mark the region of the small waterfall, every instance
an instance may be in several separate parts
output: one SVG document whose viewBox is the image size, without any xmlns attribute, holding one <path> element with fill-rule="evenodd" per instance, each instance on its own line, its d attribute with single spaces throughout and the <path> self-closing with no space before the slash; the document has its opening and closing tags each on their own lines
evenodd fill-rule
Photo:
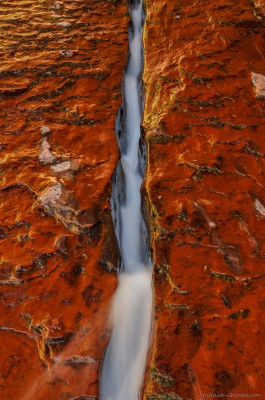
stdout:
<svg viewBox="0 0 265 400">
<path fill-rule="evenodd" d="M 148 232 L 142 213 L 141 186 L 145 170 L 145 150 L 140 127 L 143 109 L 143 87 L 142 83 L 143 55 L 142 33 L 145 17 L 143 10 L 142 0 L 129 0 L 129 7 L 131 18 L 129 29 L 129 56 L 122 84 L 123 103 L 118 113 L 116 123 L 116 134 L 121 156 L 113 178 L 113 186 L 111 203 L 113 220 L 120 251 L 119 283 L 114 297 L 111 314 L 112 333 L 110 342 L 106 351 L 101 370 L 100 381 L 100 400 L 137 400 L 139 396 L 150 339 L 152 315 L 152 266 Z"/>
</svg>

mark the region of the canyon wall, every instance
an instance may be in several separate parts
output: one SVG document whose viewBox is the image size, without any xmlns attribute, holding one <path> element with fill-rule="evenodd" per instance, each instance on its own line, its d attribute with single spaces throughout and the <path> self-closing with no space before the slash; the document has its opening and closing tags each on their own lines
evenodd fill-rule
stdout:
<svg viewBox="0 0 265 400">
<path fill-rule="evenodd" d="M 0 138 L 1 165 L 0 170 L 1 223 L 0 234 L 1 273 L 0 278 L 0 365 L 0 400 L 39 399 L 69 400 L 86 394 L 93 398 L 98 392 L 98 378 L 99 368 L 108 339 L 106 323 L 109 302 L 116 285 L 117 250 L 110 213 L 111 177 L 119 158 L 114 129 L 116 112 L 121 102 L 120 84 L 127 56 L 127 29 L 129 17 L 127 1 L 36 1 L 17 0 L 0 2 L 1 19 L 0 114 L 1 127 Z"/>
<path fill-rule="evenodd" d="M 264 2 L 260 0 L 217 0 L 208 2 L 196 0 L 145 0 L 146 20 L 144 35 L 145 57 L 144 81 L 145 89 L 145 106 L 142 130 L 148 149 L 147 172 L 143 190 L 154 255 L 154 329 L 142 397 L 148 400 L 201 400 L 205 394 L 231 393 L 264 395 L 264 260 L 265 256 L 264 129 L 265 70 L 264 55 Z M 128 0 L 32 0 L 3 0 L 0 6 L 1 63 L 0 68 L 0 195 L 1 199 L 0 254 L 0 400 L 81 400 L 97 398 L 99 368 L 109 337 L 107 322 L 110 300 L 115 289 L 118 255 L 110 213 L 111 178 L 119 157 L 114 128 L 116 113 L 122 101 L 120 85 L 127 57 Z"/>
<path fill-rule="evenodd" d="M 264 267 L 265 247 L 264 220 L 265 214 L 264 159 L 265 151 L 264 128 L 265 71 L 264 54 L 264 3 L 245 0 L 192 1 L 180 0 L 164 1 L 158 0 L 146 1 L 147 16 L 144 39 L 146 62 L 144 76 L 146 99 L 143 127 L 149 150 L 148 173 L 145 185 L 145 193 L 149 208 L 154 254 L 154 279 L 155 315 L 153 344 L 146 380 L 145 395 L 148 400 L 173 399 L 202 399 L 204 394 L 231 393 L 265 395 L 264 380 Z"/>
</svg>

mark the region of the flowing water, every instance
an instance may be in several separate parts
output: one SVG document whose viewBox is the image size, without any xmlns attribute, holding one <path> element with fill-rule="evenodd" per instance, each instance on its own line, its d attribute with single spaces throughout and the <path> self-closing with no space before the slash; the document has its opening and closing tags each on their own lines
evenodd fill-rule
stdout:
<svg viewBox="0 0 265 400">
<path fill-rule="evenodd" d="M 129 56 L 122 84 L 123 98 L 123 104 L 118 113 L 116 124 L 116 132 L 121 154 L 121 158 L 115 172 L 113 180 L 112 202 L 112 214 L 121 257 L 119 269 L 119 283 L 113 301 L 111 316 L 112 332 L 110 342 L 106 351 L 101 370 L 100 383 L 100 400 L 138 400 L 143 377 L 150 338 L 152 314 L 152 267 L 147 228 L 143 219 L 141 195 L 140 191 L 145 168 L 145 152 L 142 140 L 140 127 L 143 109 L 142 73 L 143 67 L 143 55 L 142 32 L 144 21 L 144 16 L 142 0 L 130 0 L 129 5 L 131 20 L 129 31 Z"/>
</svg>

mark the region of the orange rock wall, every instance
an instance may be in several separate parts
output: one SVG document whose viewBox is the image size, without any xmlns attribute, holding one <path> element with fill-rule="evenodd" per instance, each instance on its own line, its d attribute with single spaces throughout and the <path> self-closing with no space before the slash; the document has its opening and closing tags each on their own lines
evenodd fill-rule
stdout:
<svg viewBox="0 0 265 400">
<path fill-rule="evenodd" d="M 116 284 L 117 253 L 111 219 L 109 202 L 111 186 L 111 176 L 118 160 L 118 152 L 114 130 L 116 112 L 121 102 L 120 84 L 127 55 L 127 38 L 128 10 L 126 1 L 70 0 L 50 1 L 3 0 L 0 5 L 0 51 L 1 55 L 0 76 L 0 152 L 1 156 L 0 177 L 1 218 L 0 235 L 0 396 L 1 400 L 38 399 L 70 400 L 82 395 L 97 396 L 99 367 L 107 341 L 106 318 L 110 299 Z"/>
<path fill-rule="evenodd" d="M 263 119 L 264 115 L 264 2 L 257 0 L 186 1 L 182 0 L 145 0 L 147 17 L 144 35 L 146 104 L 143 125 L 148 147 L 149 157 L 145 188 L 155 261 L 154 275 L 155 311 L 154 333 L 143 397 L 149 400 L 202 399 L 204 393 L 239 393 L 264 395 L 264 321 L 264 220 L 265 216 Z M 108 338 L 106 323 L 109 301 L 115 287 L 117 254 L 109 208 L 110 180 L 118 158 L 114 129 L 116 111 L 121 103 L 120 83 L 126 61 L 128 12 L 127 1 L 109 0 L 48 1 L 4 0 L 0 6 L 0 124 L 0 195 L 1 199 L 0 254 L 0 400 L 85 400 L 97 397 L 99 367 Z"/>
<path fill-rule="evenodd" d="M 147 17 L 144 36 L 146 62 L 144 75 L 146 102 L 143 124 L 149 151 L 148 171 L 145 186 L 148 196 L 155 266 L 154 274 L 155 316 L 153 345 L 146 379 L 145 398 L 149 400 L 202 399 L 204 394 L 259 394 L 261 398 L 265 397 L 264 374 L 264 313 L 265 201 L 264 176 L 265 172 L 264 99 L 262 92 L 265 81 L 264 16 L 261 5 L 247 0 L 190 1 L 182 0 L 146 0 Z"/>
</svg>

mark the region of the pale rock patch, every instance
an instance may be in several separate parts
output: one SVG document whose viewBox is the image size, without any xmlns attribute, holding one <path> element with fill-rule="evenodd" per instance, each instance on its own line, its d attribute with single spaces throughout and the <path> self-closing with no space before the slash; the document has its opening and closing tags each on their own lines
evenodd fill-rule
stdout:
<svg viewBox="0 0 265 400">
<path fill-rule="evenodd" d="M 65 161 L 63 162 L 62 162 L 58 164 L 51 166 L 51 169 L 55 172 L 63 172 L 68 170 L 71 166 L 71 162 L 69 161 Z"/>
<path fill-rule="evenodd" d="M 256 98 L 264 98 L 265 100 L 265 76 L 260 74 L 257 74 L 253 72 L 252 71 L 251 76 L 252 82 L 254 86 L 255 90 Z"/>
<path fill-rule="evenodd" d="M 39 159 L 41 163 L 45 164 L 49 164 L 53 163 L 56 159 L 56 157 L 54 157 L 50 151 L 50 147 L 51 147 L 46 138 L 42 140 L 41 147 L 41 152 L 39 155 Z"/>
</svg>

